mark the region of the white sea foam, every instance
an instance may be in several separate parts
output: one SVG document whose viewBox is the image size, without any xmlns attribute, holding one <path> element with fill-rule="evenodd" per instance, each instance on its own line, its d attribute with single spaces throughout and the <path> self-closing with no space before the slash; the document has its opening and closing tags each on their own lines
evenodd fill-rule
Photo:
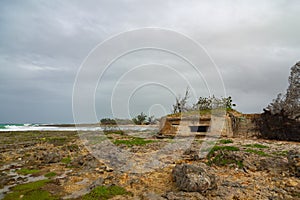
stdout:
<svg viewBox="0 0 300 200">
<path fill-rule="evenodd" d="M 22 125 L 7 125 L 3 126 L 5 127 L 4 129 L 0 129 L 0 133 L 2 131 L 103 131 L 104 129 L 121 130 L 129 130 L 138 131 L 157 130 L 157 127 L 153 126 L 142 126 L 126 125 L 118 126 L 114 127 L 106 128 L 99 126 L 85 126 L 69 127 L 47 126 L 46 124 L 42 125 L 32 124 L 26 124 Z"/>
</svg>

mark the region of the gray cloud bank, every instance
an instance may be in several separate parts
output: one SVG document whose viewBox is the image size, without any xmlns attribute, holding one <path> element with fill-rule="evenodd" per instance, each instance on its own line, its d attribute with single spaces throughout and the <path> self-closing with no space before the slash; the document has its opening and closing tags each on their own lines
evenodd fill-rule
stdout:
<svg viewBox="0 0 300 200">
<path fill-rule="evenodd" d="M 157 27 L 169 29 L 182 33 L 192 38 L 205 47 L 219 68 L 225 85 L 226 93 L 232 96 L 240 111 L 249 113 L 260 112 L 280 92 L 285 92 L 288 84 L 289 68 L 300 59 L 300 23 L 299 18 L 300 2 L 296 0 L 286 1 L 282 0 L 238 1 L 231 0 L 225 1 L 140 1 L 136 0 L 118 1 L 29 1 L 6 0 L 0 2 L 0 123 L 25 123 L 30 122 L 53 123 L 65 123 L 73 121 L 72 110 L 72 91 L 77 71 L 85 57 L 99 43 L 112 36 L 121 32 L 144 27 Z M 167 55 L 148 52 L 143 52 L 142 55 L 134 54 L 114 64 L 103 80 L 95 95 L 97 114 L 99 118 L 112 116 L 111 101 L 112 89 L 121 75 L 118 71 L 129 68 L 142 63 L 141 59 L 152 59 L 171 66 L 186 66 Z M 174 95 L 163 89 L 153 85 L 136 91 L 127 105 L 130 116 L 142 111 L 160 115 L 170 111 Z M 177 95 L 184 92 L 185 82 L 176 81 L 178 77 L 162 68 L 158 72 L 153 64 L 153 72 L 142 72 L 136 71 L 135 77 L 152 76 L 158 78 L 163 77 L 165 81 L 174 86 L 173 92 Z M 126 90 L 126 84 L 130 85 L 137 80 L 131 74 L 123 78 L 116 90 L 120 100 L 123 95 L 132 92 Z M 120 111 L 119 116 L 129 116 L 127 111 Z M 188 69 L 180 72 L 190 77 Z M 207 95 L 207 91 L 196 88 L 202 94 Z M 123 103 L 115 101 L 117 106 Z"/>
</svg>

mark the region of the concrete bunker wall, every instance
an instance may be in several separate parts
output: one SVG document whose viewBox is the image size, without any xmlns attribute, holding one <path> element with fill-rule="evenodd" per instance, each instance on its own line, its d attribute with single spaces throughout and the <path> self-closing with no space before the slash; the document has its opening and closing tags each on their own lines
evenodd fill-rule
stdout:
<svg viewBox="0 0 300 200">
<path fill-rule="evenodd" d="M 214 123 L 210 115 L 200 116 L 192 116 L 184 117 L 186 116 L 179 117 L 169 116 L 162 118 L 160 125 L 160 134 L 167 136 L 184 135 L 196 135 L 203 136 L 211 134 L 215 134 L 220 135 L 226 137 L 251 138 L 258 136 L 258 131 L 256 130 L 256 126 L 253 119 L 254 119 L 260 116 L 260 114 L 245 114 L 229 112 L 223 117 L 224 123 L 223 127 L 219 129 L 222 132 L 217 133 L 213 130 L 211 130 L 211 123 Z M 214 120 L 217 120 L 214 116 Z"/>
</svg>

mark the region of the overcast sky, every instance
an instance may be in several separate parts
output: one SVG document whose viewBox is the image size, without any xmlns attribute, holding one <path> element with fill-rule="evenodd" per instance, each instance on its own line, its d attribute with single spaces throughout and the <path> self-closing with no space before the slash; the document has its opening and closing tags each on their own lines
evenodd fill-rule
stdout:
<svg viewBox="0 0 300 200">
<path fill-rule="evenodd" d="M 94 47 L 108 38 L 122 32 L 145 27 L 155 27 L 172 30 L 183 34 L 195 40 L 204 47 L 219 69 L 225 85 L 226 94 L 232 96 L 238 110 L 247 113 L 261 112 L 280 92 L 284 93 L 287 87 L 290 67 L 300 60 L 300 2 L 296 0 L 259 0 L 239 1 L 235 0 L 219 1 L 215 0 L 201 1 L 197 0 L 175 1 L 108 0 L 92 1 L 71 0 L 31 1 L 5 0 L 0 2 L 0 123 L 66 123 L 73 122 L 72 107 L 72 94 L 74 81 L 81 64 Z M 188 65 L 166 53 L 148 50 L 141 52 L 133 53 L 113 64 L 110 69 L 97 87 L 95 105 L 98 117 L 127 117 L 143 111 L 148 114 L 162 115 L 171 111 L 171 106 L 174 101 L 174 95 L 182 94 L 187 84 L 178 76 L 182 74 L 188 78 L 193 72 L 188 71 Z M 149 63 L 159 63 L 148 68 L 140 68 L 133 73 L 125 73 L 137 65 L 149 65 Z M 173 73 L 166 66 L 181 66 L 180 74 Z M 192 88 L 202 95 L 208 95 L 199 83 L 197 87 Z M 153 84 L 141 87 L 140 79 L 149 81 L 153 78 Z M 140 89 L 133 91 L 131 82 L 140 83 Z M 167 87 L 158 84 L 163 78 Z M 131 94 L 129 104 L 125 95 Z M 122 84 L 118 85 L 118 79 Z M 115 88 L 114 93 L 110 92 Z"/>
</svg>

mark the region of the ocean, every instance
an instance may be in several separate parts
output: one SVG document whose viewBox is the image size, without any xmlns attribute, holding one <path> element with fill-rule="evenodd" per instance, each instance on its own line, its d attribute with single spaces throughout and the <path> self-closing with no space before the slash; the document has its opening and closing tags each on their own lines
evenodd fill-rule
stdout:
<svg viewBox="0 0 300 200">
<path fill-rule="evenodd" d="M 41 124 L 0 124 L 0 132 L 7 131 L 102 131 L 107 128 L 107 127 L 95 125 L 79 125 L 77 126 L 73 125 L 69 125 Z M 115 126 L 109 127 L 109 129 L 124 130 L 144 131 L 151 130 L 156 130 L 159 128 L 155 126 L 145 126 L 125 125 L 121 125 L 119 126 Z"/>
</svg>

